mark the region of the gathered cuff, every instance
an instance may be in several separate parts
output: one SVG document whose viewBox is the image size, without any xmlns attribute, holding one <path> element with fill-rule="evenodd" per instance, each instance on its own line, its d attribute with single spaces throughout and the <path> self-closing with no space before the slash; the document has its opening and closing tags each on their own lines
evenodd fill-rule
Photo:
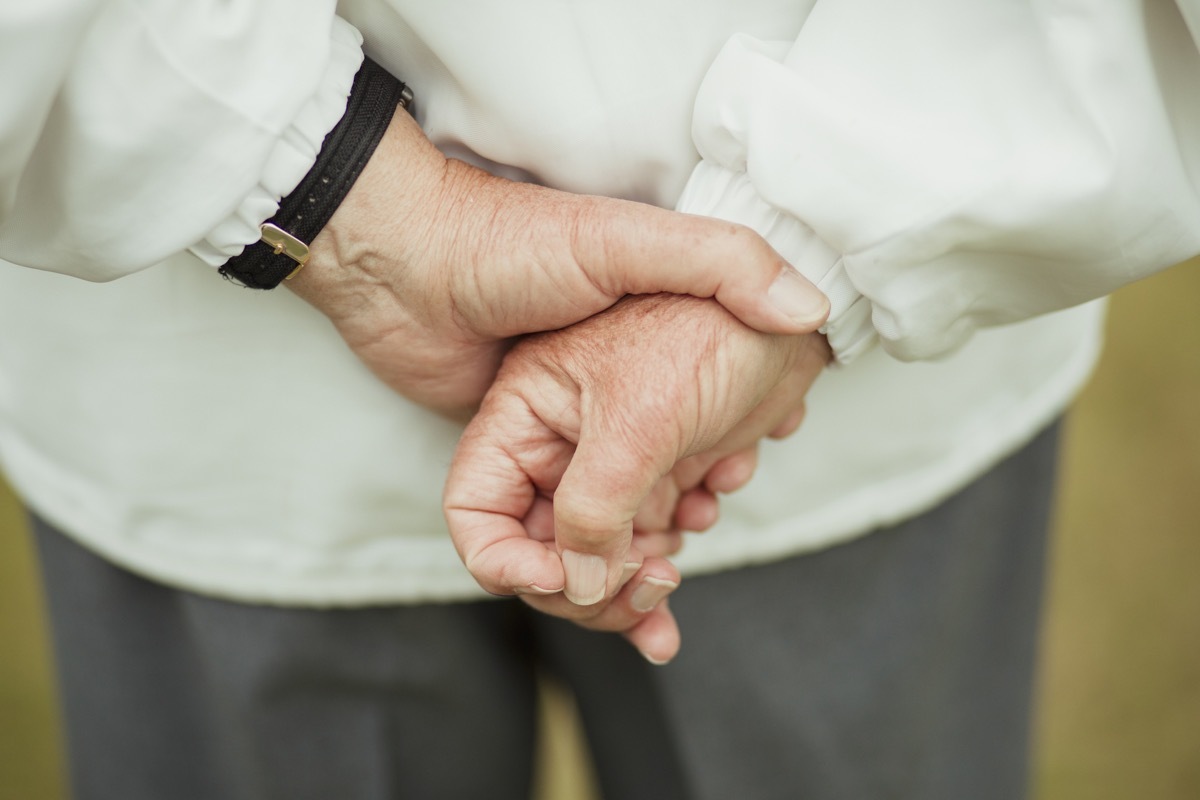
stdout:
<svg viewBox="0 0 1200 800">
<path fill-rule="evenodd" d="M 362 37 L 354 27 L 340 19 L 334 19 L 329 63 L 323 79 L 313 95 L 289 126 L 281 133 L 262 168 L 258 183 L 230 214 L 213 228 L 206 237 L 189 248 L 190 252 L 215 269 L 260 239 L 260 226 L 277 212 L 281 198 L 289 194 L 313 167 L 325 138 L 343 116 L 354 78 L 363 61 Z"/>
<path fill-rule="evenodd" d="M 831 305 L 830 319 L 820 330 L 828 339 L 838 364 L 851 362 L 878 342 L 878 335 L 872 323 L 871 304 L 854 285 L 844 267 L 842 256 L 799 219 L 766 202 L 758 193 L 745 171 L 735 171 L 706 160 L 696 166 L 676 206 L 678 211 L 722 219 L 747 226 L 759 234 L 795 268 L 829 297 Z"/>
</svg>

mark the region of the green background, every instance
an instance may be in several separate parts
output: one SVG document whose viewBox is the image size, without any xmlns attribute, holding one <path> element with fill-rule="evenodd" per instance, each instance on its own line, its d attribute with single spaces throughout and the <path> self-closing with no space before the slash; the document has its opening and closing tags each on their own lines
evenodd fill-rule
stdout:
<svg viewBox="0 0 1200 800">
<path fill-rule="evenodd" d="M 1181 799 L 1200 798 L 1200 420 L 1200 270 L 1193 261 L 1116 294 L 1109 323 L 1109 342 L 1101 367 L 1069 419 L 1053 548 L 1036 729 L 1036 783 L 1038 800 Z M 30 547 L 14 497 L 0 484 L 0 800 L 57 800 L 64 797 L 61 753 L 43 617 Z M 544 737 L 538 796 L 553 800 L 594 798 L 569 701 L 553 685 L 545 689 L 544 714 L 553 733 Z"/>
</svg>

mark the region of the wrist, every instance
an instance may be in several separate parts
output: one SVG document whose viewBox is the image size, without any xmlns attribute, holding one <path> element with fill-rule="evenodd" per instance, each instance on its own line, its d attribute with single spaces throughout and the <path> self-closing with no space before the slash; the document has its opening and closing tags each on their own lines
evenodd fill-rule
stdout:
<svg viewBox="0 0 1200 800">
<path fill-rule="evenodd" d="M 396 300 L 397 271 L 405 271 L 403 283 L 419 294 L 414 274 L 424 260 L 422 250 L 431 246 L 430 226 L 421 205 L 437 201 L 447 160 L 426 138 L 415 121 L 405 113 L 396 115 L 346 198 L 311 243 L 308 266 L 284 285 L 333 319 L 359 314 L 374 305 L 392 305 Z"/>
<path fill-rule="evenodd" d="M 260 226 L 260 239 L 244 248 L 242 252 L 218 267 L 223 276 L 247 288 L 271 289 L 294 276 L 307 265 L 310 258 L 310 244 L 328 222 L 357 180 L 399 108 L 407 109 L 413 97 L 408 87 L 370 59 L 364 59 L 355 76 L 341 118 L 323 139 L 312 167 L 293 190 L 280 200 L 274 215 Z"/>
</svg>

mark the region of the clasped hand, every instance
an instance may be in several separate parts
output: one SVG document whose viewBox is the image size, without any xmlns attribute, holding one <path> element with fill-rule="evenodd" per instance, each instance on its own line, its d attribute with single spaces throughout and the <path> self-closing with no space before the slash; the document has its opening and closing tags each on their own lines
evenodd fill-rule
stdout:
<svg viewBox="0 0 1200 800">
<path fill-rule="evenodd" d="M 662 597 L 679 583 L 676 569 L 661 556 L 678 548 L 679 528 L 702 529 L 716 519 L 715 495 L 749 480 L 757 439 L 795 424 L 803 393 L 828 354 L 821 336 L 809 336 L 828 316 L 828 301 L 756 234 L 745 227 L 615 199 L 578 195 L 505 180 L 441 155 L 407 114 L 398 114 L 338 211 L 312 243 L 310 264 L 288 286 L 329 318 L 350 348 L 378 377 L 403 396 L 451 418 L 468 419 L 492 386 L 458 453 L 446 494 L 447 515 L 454 540 L 470 571 L 487 590 L 502 594 L 520 593 L 535 607 L 601 629 L 621 631 L 652 660 L 667 660 L 678 647 L 678 631 Z"/>
<path fill-rule="evenodd" d="M 487 591 L 518 595 L 533 607 L 596 629 L 622 632 L 649 660 L 664 663 L 679 649 L 679 631 L 663 597 L 678 584 L 679 575 L 672 564 L 635 546 L 635 527 L 648 531 L 703 527 L 712 518 L 713 492 L 735 489 L 751 477 L 755 444 L 764 436 L 788 434 L 798 423 L 806 391 L 830 358 L 827 344 L 821 335 L 785 336 L 762 334 L 747 328 L 716 303 L 691 297 L 659 295 L 624 299 L 613 308 L 565 330 L 525 338 L 506 356 L 495 382 L 461 440 L 446 487 L 444 505 L 452 537 L 467 568 Z M 647 514 L 646 500 L 657 495 L 660 512 Z"/>
<path fill-rule="evenodd" d="M 383 381 L 404 396 L 450 417 L 467 418 L 480 401 L 514 336 L 562 328 L 603 311 L 625 295 L 665 291 L 714 298 L 750 326 L 771 333 L 806 333 L 824 322 L 828 301 L 751 230 L 730 223 L 677 213 L 634 202 L 578 195 L 505 180 L 444 156 L 432 146 L 409 116 L 400 112 L 338 211 L 312 243 L 310 263 L 288 286 L 330 318 L 349 346 Z"/>
</svg>

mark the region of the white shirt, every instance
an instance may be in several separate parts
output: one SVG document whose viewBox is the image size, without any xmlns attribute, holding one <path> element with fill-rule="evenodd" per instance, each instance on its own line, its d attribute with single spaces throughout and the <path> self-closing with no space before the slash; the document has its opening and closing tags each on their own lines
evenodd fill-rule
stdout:
<svg viewBox="0 0 1200 800">
<path fill-rule="evenodd" d="M 1197 4 L 956 3 L 951 0 L 694 1 L 445 3 L 363 0 L 333 2 L 59 2 L 0 9 L 0 69 L 23 78 L 0 98 L 0 258 L 0 368 L 0 458 L 13 485 L 35 509 L 114 562 L 172 584 L 242 600 L 323 605 L 467 598 L 479 593 L 449 546 L 439 508 L 440 489 L 458 429 L 385 389 L 350 354 L 326 320 L 290 293 L 238 291 L 212 268 L 256 237 L 258 225 L 310 167 L 324 133 L 337 121 L 360 57 L 359 30 L 371 55 L 416 88 L 421 126 L 444 151 L 514 177 L 721 216 L 751 225 L 831 295 L 835 309 L 827 331 L 843 364 L 818 380 L 801 433 L 766 447 L 756 481 L 724 502 L 721 524 L 689 542 L 678 559 L 685 572 L 724 569 L 824 547 L 926 510 L 969 482 L 1060 414 L 1088 373 L 1099 347 L 1100 309 L 1089 305 L 1054 314 L 1198 252 L 1196 48 L 1184 19 L 1197 19 Z"/>
</svg>

